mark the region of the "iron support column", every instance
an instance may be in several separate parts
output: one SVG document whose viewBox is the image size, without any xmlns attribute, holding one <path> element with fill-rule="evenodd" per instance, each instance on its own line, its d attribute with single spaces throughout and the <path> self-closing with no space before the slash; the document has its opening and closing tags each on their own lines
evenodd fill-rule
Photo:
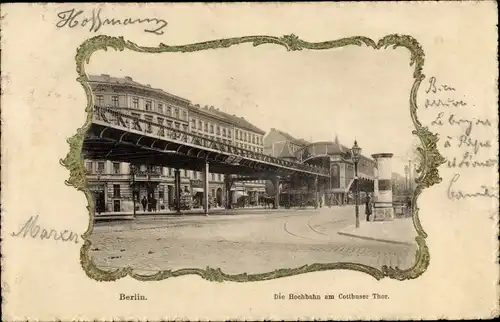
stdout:
<svg viewBox="0 0 500 322">
<path fill-rule="evenodd" d="M 205 161 L 205 162 L 202 173 L 203 179 L 203 200 L 204 214 L 208 216 L 209 204 L 208 192 L 209 188 L 209 163 Z"/>
<path fill-rule="evenodd" d="M 180 169 L 175 169 L 174 172 L 175 195 L 175 205 L 176 211 L 179 215 L 180 213 L 181 203 L 180 198 L 181 200 L 181 184 Z"/>
<path fill-rule="evenodd" d="M 225 175 L 224 179 L 225 195 L 225 209 L 231 209 L 230 191 L 232 183 L 232 178 L 230 174 L 226 175 Z"/>
<path fill-rule="evenodd" d="M 275 191 L 274 205 L 274 209 L 279 209 L 280 199 L 279 182 L 279 176 L 274 176 L 273 179 L 272 179 Z"/>
</svg>

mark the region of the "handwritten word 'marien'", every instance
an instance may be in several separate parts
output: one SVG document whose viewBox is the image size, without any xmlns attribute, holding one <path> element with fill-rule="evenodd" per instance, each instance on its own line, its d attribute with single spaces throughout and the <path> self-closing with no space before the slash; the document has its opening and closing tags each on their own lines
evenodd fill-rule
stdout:
<svg viewBox="0 0 500 322">
<path fill-rule="evenodd" d="M 499 199 L 498 188 L 492 187 L 487 187 L 483 185 L 480 187 L 481 191 L 470 192 L 466 192 L 459 190 L 454 190 L 454 185 L 460 177 L 460 173 L 456 173 L 450 181 L 447 191 L 447 197 L 451 200 L 459 200 L 469 198 L 480 198 L 478 197 L 494 198 Z"/>
<path fill-rule="evenodd" d="M 38 215 L 34 217 L 32 215 L 19 231 L 18 233 L 11 233 L 12 236 L 16 237 L 20 236 L 24 238 L 28 236 L 33 238 L 48 239 L 60 240 L 66 242 L 75 241 L 73 242 L 78 243 L 78 236 L 76 233 L 66 230 L 59 232 L 53 229 L 48 230 L 40 227 L 37 223 L 39 217 Z"/>
<path fill-rule="evenodd" d="M 454 114 L 451 114 L 448 119 L 447 122 L 450 125 L 466 125 L 465 135 L 470 135 L 472 130 L 472 125 L 492 126 L 490 120 L 486 119 L 483 120 L 474 118 L 470 119 L 457 118 Z M 444 112 L 440 112 L 437 116 L 435 120 L 431 122 L 431 126 L 440 126 L 444 125 L 446 121 L 443 120 Z"/>
<path fill-rule="evenodd" d="M 133 18 L 117 19 L 113 18 L 109 19 L 108 18 L 102 19 L 101 14 L 101 8 L 93 9 L 91 17 L 82 17 L 83 12 L 82 10 L 76 11 L 75 9 L 59 12 L 57 15 L 60 20 L 57 22 L 56 27 L 61 28 L 65 27 L 74 28 L 79 26 L 84 27 L 88 25 L 90 32 L 97 32 L 105 25 L 124 25 L 124 26 L 137 24 L 154 23 L 160 27 L 143 30 L 146 32 L 153 33 L 157 35 L 162 35 L 165 33 L 162 31 L 168 24 L 166 20 L 154 18 L 147 18 L 143 19 Z"/>
<path fill-rule="evenodd" d="M 447 164 L 448 168 L 488 168 L 495 167 L 498 163 L 498 159 L 489 159 L 477 161 L 478 160 L 473 160 L 473 156 L 470 152 L 465 152 L 462 157 L 463 158 L 458 160 L 455 156 L 452 160 L 447 160 Z"/>
</svg>

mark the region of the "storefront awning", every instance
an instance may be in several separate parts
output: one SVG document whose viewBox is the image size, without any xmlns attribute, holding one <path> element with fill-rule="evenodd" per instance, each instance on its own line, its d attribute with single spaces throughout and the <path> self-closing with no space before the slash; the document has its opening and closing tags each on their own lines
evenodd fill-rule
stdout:
<svg viewBox="0 0 500 322">
<path fill-rule="evenodd" d="M 193 193 L 203 193 L 204 191 L 204 189 L 203 188 L 199 188 L 195 187 L 196 188 L 192 188 Z"/>
</svg>

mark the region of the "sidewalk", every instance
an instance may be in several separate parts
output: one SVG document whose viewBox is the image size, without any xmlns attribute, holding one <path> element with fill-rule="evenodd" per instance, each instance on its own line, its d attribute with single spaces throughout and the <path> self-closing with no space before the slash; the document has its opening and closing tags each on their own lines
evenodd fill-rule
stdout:
<svg viewBox="0 0 500 322">
<path fill-rule="evenodd" d="M 272 212 L 279 212 L 290 211 L 291 209 L 282 208 L 276 209 L 272 209 L 260 207 L 247 207 L 243 208 L 230 209 L 220 208 L 210 208 L 207 215 L 238 215 L 239 213 L 252 214 L 260 214 Z M 153 212 L 136 211 L 136 218 L 156 217 L 167 216 L 204 216 L 206 212 L 201 208 L 195 208 L 197 209 L 182 210 L 179 214 L 174 210 L 165 210 Z M 135 215 L 130 211 L 128 212 L 106 212 L 95 215 L 95 220 L 111 220 L 116 219 L 123 220 L 128 219 L 133 220 Z M 299 210 L 303 211 L 308 210 L 314 210 L 313 207 L 299 209 L 291 208 L 294 210 Z"/>
<path fill-rule="evenodd" d="M 195 209 L 183 210 L 179 213 L 174 210 L 164 210 L 151 212 L 147 211 L 136 211 L 135 216 L 138 217 L 147 217 L 166 216 L 195 215 L 205 215 L 203 208 L 197 208 Z M 100 214 L 96 214 L 95 217 L 96 220 L 124 219 L 134 219 L 134 213 L 131 211 L 125 211 L 121 212 L 105 212 Z M 223 212 L 227 211 L 223 208 L 211 208 L 208 213 L 217 212 Z"/>
<path fill-rule="evenodd" d="M 413 224 L 412 218 L 402 218 L 400 219 L 395 219 L 392 221 L 384 221 L 368 222 L 361 220 L 359 228 L 355 228 L 355 225 L 351 225 L 338 232 L 338 234 L 356 238 L 396 244 L 415 245 L 415 238 L 417 234 Z"/>
</svg>

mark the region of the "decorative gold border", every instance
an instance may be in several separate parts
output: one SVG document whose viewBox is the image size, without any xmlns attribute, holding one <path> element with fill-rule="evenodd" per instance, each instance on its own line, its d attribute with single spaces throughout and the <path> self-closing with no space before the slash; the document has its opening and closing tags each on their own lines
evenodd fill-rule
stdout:
<svg viewBox="0 0 500 322">
<path fill-rule="evenodd" d="M 367 37 L 358 36 L 323 42 L 313 43 L 302 40 L 292 33 L 281 37 L 267 36 L 252 36 L 223 39 L 178 46 L 169 46 L 162 43 L 157 47 L 146 47 L 138 45 L 121 37 L 113 37 L 101 35 L 88 39 L 78 48 L 76 56 L 76 67 L 79 81 L 83 87 L 87 96 L 88 103 L 86 108 L 87 116 L 85 123 L 74 136 L 67 140 L 70 146 L 70 151 L 64 160 L 59 162 L 70 171 L 70 177 L 65 183 L 85 193 L 88 203 L 87 208 L 90 214 L 88 230 L 81 236 L 85 241 L 80 252 L 81 264 L 88 276 L 99 281 L 114 281 L 129 275 L 137 280 L 146 281 L 161 280 L 171 277 L 194 274 L 211 281 L 232 281 L 241 282 L 260 281 L 318 271 L 337 269 L 348 269 L 364 272 L 379 280 L 387 276 L 399 280 L 414 279 L 421 275 L 429 265 L 430 257 L 425 240 L 427 236 L 420 223 L 416 202 L 423 189 L 441 182 L 437 169 L 444 161 L 436 146 L 438 139 L 437 135 L 431 132 L 418 121 L 416 98 L 421 81 L 426 77 L 422 74 L 425 55 L 419 43 L 412 36 L 395 34 L 385 36 L 377 42 Z M 143 275 L 134 273 L 132 268 L 128 267 L 108 272 L 99 269 L 91 259 L 88 252 L 92 243 L 87 239 L 92 232 L 95 213 L 90 190 L 88 189 L 81 152 L 85 134 L 92 122 L 93 102 L 91 90 L 85 70 L 85 64 L 88 64 L 92 54 L 101 49 L 106 51 L 108 47 L 121 51 L 128 49 L 138 52 L 153 53 L 176 52 L 192 52 L 210 49 L 224 48 L 245 43 L 253 43 L 254 47 L 265 44 L 274 44 L 283 46 L 290 52 L 304 49 L 319 50 L 329 49 L 352 45 L 370 47 L 376 50 L 390 46 L 394 48 L 403 47 L 410 51 L 410 66 L 414 66 L 413 78 L 414 82 L 410 94 L 410 113 L 415 129 L 412 133 L 418 136 L 423 146 L 416 148 L 421 156 L 421 163 L 417 171 L 421 175 L 416 179 L 417 187 L 413 197 L 413 221 L 418 235 L 416 239 L 418 246 L 415 265 L 408 270 L 384 266 L 380 270 L 366 265 L 344 262 L 325 264 L 312 264 L 290 269 L 281 269 L 266 273 L 252 275 L 245 273 L 234 275 L 225 274 L 219 268 L 168 270 L 151 275 Z"/>
</svg>

